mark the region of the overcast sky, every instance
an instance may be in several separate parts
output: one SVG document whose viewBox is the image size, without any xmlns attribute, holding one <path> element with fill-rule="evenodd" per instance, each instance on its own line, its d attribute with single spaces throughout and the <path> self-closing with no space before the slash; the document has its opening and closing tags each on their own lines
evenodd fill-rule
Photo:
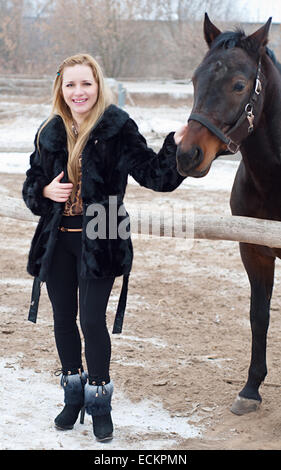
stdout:
<svg viewBox="0 0 281 470">
<path fill-rule="evenodd" d="M 225 12 L 228 21 L 255 22 L 266 22 L 270 16 L 273 23 L 281 23 L 281 0 L 232 0 L 232 3 L 228 0 L 221 0 L 220 4 L 222 8 L 217 10 L 212 9 L 212 0 L 209 0 L 209 9 L 203 2 L 201 8 L 197 8 L 197 18 L 200 19 L 204 14 L 205 9 L 209 13 L 210 18 L 216 19 L 216 12 L 218 18 L 224 20 L 222 12 Z M 217 3 L 213 4 L 217 6 Z M 225 5 L 226 9 L 223 8 Z"/>
<path fill-rule="evenodd" d="M 242 21 L 257 22 L 266 22 L 270 16 L 272 17 L 272 21 L 276 23 L 281 23 L 281 0 L 233 0 L 232 9 L 235 16 L 234 20 Z M 203 16 L 206 9 L 203 5 L 202 8 L 198 8 L 197 13 L 199 20 Z M 225 0 L 221 0 L 222 7 L 225 1 L 226 1 L 229 6 L 229 0 Z M 38 7 L 38 3 L 34 0 L 30 0 L 35 4 L 33 5 Z M 231 18 L 230 16 L 226 19 L 230 20 Z M 228 12 L 231 17 L 231 12 L 228 11 Z M 211 19 L 213 18 L 215 19 L 213 15 Z"/>
<path fill-rule="evenodd" d="M 243 15 L 245 15 L 245 20 L 253 22 L 266 22 L 270 16 L 273 20 L 271 21 L 281 23 L 281 0 L 236 0 L 237 10 L 239 9 L 241 13 L 241 20 Z"/>
</svg>

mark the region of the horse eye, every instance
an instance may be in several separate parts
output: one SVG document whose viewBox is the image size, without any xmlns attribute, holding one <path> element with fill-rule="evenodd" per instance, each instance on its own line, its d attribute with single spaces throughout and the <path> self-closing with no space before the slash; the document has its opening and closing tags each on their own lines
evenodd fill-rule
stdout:
<svg viewBox="0 0 281 470">
<path fill-rule="evenodd" d="M 238 82 L 234 84 L 233 89 L 235 91 L 240 92 L 244 90 L 245 86 L 246 85 L 242 82 Z"/>
</svg>

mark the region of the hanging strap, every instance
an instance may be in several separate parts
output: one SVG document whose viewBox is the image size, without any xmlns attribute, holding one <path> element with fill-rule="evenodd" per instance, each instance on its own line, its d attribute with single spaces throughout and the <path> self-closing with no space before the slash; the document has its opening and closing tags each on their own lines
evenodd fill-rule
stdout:
<svg viewBox="0 0 281 470">
<path fill-rule="evenodd" d="M 127 300 L 128 286 L 129 278 L 129 274 L 125 274 L 123 277 L 123 282 L 118 304 L 118 305 L 113 328 L 112 333 L 117 334 L 122 332 L 122 329 Z M 33 283 L 31 299 L 30 307 L 28 316 L 28 320 L 36 324 L 39 303 L 41 291 L 41 287 L 43 283 L 38 277 L 35 277 Z"/>
<path fill-rule="evenodd" d="M 38 310 L 39 303 L 41 291 L 41 285 L 44 283 L 37 277 L 35 277 L 33 283 L 31 299 L 30 307 L 28 316 L 28 320 L 34 323 L 36 323 Z"/>
<path fill-rule="evenodd" d="M 113 328 L 112 332 L 113 334 L 117 334 L 122 332 L 122 328 L 123 322 L 126 306 L 128 289 L 129 275 L 130 274 L 125 274 L 123 277 L 123 281 L 121 293 L 119 299 L 118 305 Z"/>
</svg>

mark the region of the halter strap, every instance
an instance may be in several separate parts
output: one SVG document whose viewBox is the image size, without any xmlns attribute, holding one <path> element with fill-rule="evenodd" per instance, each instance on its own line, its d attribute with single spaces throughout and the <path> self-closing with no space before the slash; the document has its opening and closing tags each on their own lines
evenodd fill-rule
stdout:
<svg viewBox="0 0 281 470">
<path fill-rule="evenodd" d="M 197 121 L 207 128 L 222 141 L 227 144 L 229 143 L 229 140 L 221 130 L 207 118 L 201 114 L 197 113 L 192 113 L 189 117 L 188 121 L 192 120 Z"/>
</svg>

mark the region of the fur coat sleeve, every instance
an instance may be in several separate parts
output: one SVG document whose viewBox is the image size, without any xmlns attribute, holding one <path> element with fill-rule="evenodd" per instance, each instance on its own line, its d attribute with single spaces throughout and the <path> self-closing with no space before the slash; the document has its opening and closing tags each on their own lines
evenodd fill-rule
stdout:
<svg viewBox="0 0 281 470">
<path fill-rule="evenodd" d="M 140 185 L 152 190 L 162 192 L 170 192 L 177 188 L 185 178 L 177 172 L 176 157 L 176 153 L 177 147 L 174 140 L 174 132 L 169 133 L 164 141 L 163 145 L 158 154 L 148 147 L 146 140 L 138 130 L 137 124 L 130 118 L 124 126 L 123 130 L 124 136 L 125 148 L 127 145 L 129 149 L 130 161 L 128 172 Z"/>
<path fill-rule="evenodd" d="M 38 150 L 36 141 L 37 139 L 37 135 L 34 142 L 35 148 L 34 152 L 30 155 L 30 167 L 26 173 L 26 179 L 23 185 L 22 193 L 25 203 L 32 213 L 36 215 L 41 216 L 46 215 L 52 207 L 51 201 L 43 196 L 43 188 L 51 182 L 45 175 L 43 166 L 41 160 L 40 154 Z"/>
</svg>

